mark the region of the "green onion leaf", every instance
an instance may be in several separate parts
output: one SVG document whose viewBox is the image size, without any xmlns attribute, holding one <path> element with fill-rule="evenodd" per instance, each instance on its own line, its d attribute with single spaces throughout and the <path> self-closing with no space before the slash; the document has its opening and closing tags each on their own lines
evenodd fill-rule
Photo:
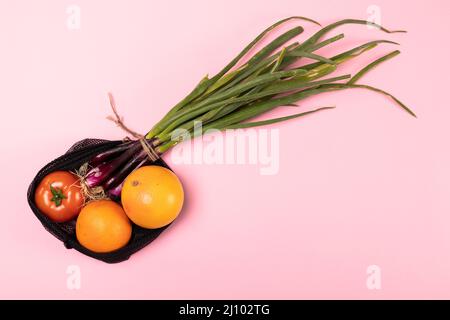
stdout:
<svg viewBox="0 0 450 320">
<path fill-rule="evenodd" d="M 371 63 L 358 72 L 355 76 L 353 76 L 347 84 L 354 84 L 366 74 L 380 64 L 400 54 L 400 51 L 396 50 L 382 57 Z"/>
<path fill-rule="evenodd" d="M 319 55 L 304 51 L 294 51 L 289 55 L 296 57 L 303 57 L 319 61 L 325 63 L 332 64 L 336 64 L 334 61 Z"/>
<path fill-rule="evenodd" d="M 228 126 L 226 129 L 238 129 L 255 127 L 268 125 L 280 122 L 283 122 L 292 119 L 305 116 L 311 114 L 325 110 L 328 110 L 336 108 L 334 107 L 323 107 L 317 109 L 288 116 L 277 118 L 260 121 L 247 123 L 240 123 Z"/>
<path fill-rule="evenodd" d="M 347 89 L 360 88 L 365 89 L 379 93 L 388 97 L 395 101 L 399 106 L 412 116 L 417 118 L 417 115 L 397 98 L 391 94 L 383 90 L 370 86 L 366 85 L 350 84 L 326 84 L 322 86 L 319 88 L 324 88 L 329 89 L 327 88 L 343 89 Z"/>
</svg>

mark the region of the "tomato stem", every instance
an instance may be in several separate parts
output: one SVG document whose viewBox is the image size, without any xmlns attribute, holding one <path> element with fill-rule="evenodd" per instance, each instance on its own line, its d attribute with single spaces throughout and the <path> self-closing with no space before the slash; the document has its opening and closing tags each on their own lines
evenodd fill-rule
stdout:
<svg viewBox="0 0 450 320">
<path fill-rule="evenodd" d="M 60 188 L 54 188 L 51 183 L 50 186 L 50 190 L 53 196 L 51 199 L 52 202 L 55 202 L 55 206 L 58 207 L 62 204 L 63 199 L 67 199 L 67 197 L 65 196 Z"/>
</svg>

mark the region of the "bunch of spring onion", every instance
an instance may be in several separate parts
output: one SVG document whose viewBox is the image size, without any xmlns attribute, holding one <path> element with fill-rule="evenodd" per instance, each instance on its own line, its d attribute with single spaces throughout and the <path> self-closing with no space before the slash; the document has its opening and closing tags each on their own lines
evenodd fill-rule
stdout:
<svg viewBox="0 0 450 320">
<path fill-rule="evenodd" d="M 193 91 L 171 109 L 145 136 L 146 142 L 156 154 L 161 155 L 182 140 L 177 133 L 182 129 L 196 135 L 205 133 L 208 129 L 216 129 L 220 130 L 242 128 L 266 125 L 288 120 L 330 108 L 321 108 L 284 117 L 261 121 L 246 122 L 251 119 L 280 106 L 292 105 L 301 100 L 322 93 L 354 88 L 363 88 L 383 94 L 391 98 L 402 108 L 415 117 L 413 112 L 397 99 L 385 91 L 366 85 L 357 84 L 358 80 L 366 73 L 379 64 L 399 54 L 399 51 L 394 51 L 373 62 L 354 75 L 332 75 L 340 65 L 351 60 L 382 43 L 397 44 L 386 40 L 378 40 L 369 42 L 335 56 L 326 58 L 315 52 L 344 38 L 342 34 L 323 40 L 327 33 L 342 25 L 349 24 L 371 25 L 387 33 L 402 32 L 404 31 L 390 31 L 376 24 L 360 20 L 347 19 L 334 23 L 322 28 L 304 42 L 288 43 L 305 30 L 300 26 L 295 27 L 276 38 L 254 54 L 244 63 L 239 62 L 259 41 L 276 27 L 289 20 L 301 20 L 320 25 L 313 20 L 302 17 L 290 17 L 276 23 L 265 30 L 255 39 L 235 58 L 215 76 L 203 78 Z M 110 196 L 120 196 L 121 186 L 124 180 L 133 170 L 152 162 L 143 147 L 141 141 L 128 141 L 97 155 L 89 161 L 90 169 L 83 178 L 88 188 L 100 188 Z M 302 58 L 307 58 L 315 62 L 299 67 L 293 67 Z M 201 122 L 202 128 L 200 132 L 194 129 L 197 122 Z"/>
</svg>

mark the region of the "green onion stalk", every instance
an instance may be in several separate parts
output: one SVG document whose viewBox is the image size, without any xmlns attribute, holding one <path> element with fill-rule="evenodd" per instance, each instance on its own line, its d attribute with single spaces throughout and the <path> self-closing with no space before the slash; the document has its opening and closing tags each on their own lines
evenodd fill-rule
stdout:
<svg viewBox="0 0 450 320">
<path fill-rule="evenodd" d="M 385 91 L 358 82 L 364 75 L 380 64 L 398 55 L 401 51 L 395 50 L 374 61 L 355 74 L 336 74 L 340 64 L 349 63 L 354 59 L 381 44 L 399 45 L 393 41 L 379 40 L 368 42 L 332 57 L 326 57 L 317 53 L 319 49 L 335 44 L 344 38 L 344 33 L 324 39 L 329 32 L 343 25 L 354 24 L 375 27 L 384 33 L 396 33 L 405 31 L 392 31 L 374 23 L 362 20 L 348 19 L 339 21 L 323 27 L 317 22 L 308 18 L 296 16 L 278 21 L 263 31 L 214 77 L 205 76 L 186 97 L 178 103 L 138 141 L 125 142 L 92 158 L 90 162 L 90 169 L 84 178 L 88 188 L 100 188 L 112 197 L 120 197 L 121 186 L 127 175 L 140 166 L 150 164 L 170 149 L 184 140 L 186 136 L 193 137 L 205 134 L 212 129 L 219 130 L 246 128 L 268 125 L 289 120 L 333 108 L 324 107 L 287 116 L 259 121 L 251 120 L 280 106 L 291 106 L 302 100 L 322 93 L 353 89 L 365 89 L 385 95 L 391 99 L 406 112 L 415 117 L 414 112 L 392 95 Z M 277 27 L 291 20 L 301 21 L 317 25 L 321 29 L 303 42 L 295 42 L 295 38 L 304 32 L 303 26 L 297 26 L 283 33 L 243 62 L 243 57 L 250 53 L 259 42 Z M 299 62 L 305 58 L 314 61 L 299 67 Z"/>
</svg>

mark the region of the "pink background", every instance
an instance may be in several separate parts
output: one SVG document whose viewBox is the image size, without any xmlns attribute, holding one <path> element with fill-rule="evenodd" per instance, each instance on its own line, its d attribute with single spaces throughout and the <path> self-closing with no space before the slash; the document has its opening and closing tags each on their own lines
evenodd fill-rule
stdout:
<svg viewBox="0 0 450 320">
<path fill-rule="evenodd" d="M 59 298 L 66 299 L 97 298 L 219 298 L 292 299 L 315 298 L 450 298 L 450 173 L 448 85 L 449 75 L 448 15 L 449 1 L 378 1 L 384 26 L 408 29 L 407 35 L 388 35 L 360 26 L 342 27 L 332 34 L 344 32 L 348 37 L 326 54 L 343 50 L 372 39 L 386 38 L 402 42 L 402 55 L 373 71 L 362 81 L 391 91 L 417 112 L 419 119 L 411 118 L 387 99 L 372 93 L 356 90 L 315 97 L 304 102 L 304 108 L 335 105 L 338 109 L 280 125 L 280 172 L 274 176 L 261 176 L 256 165 L 173 166 L 187 189 L 187 205 L 179 220 L 155 242 L 124 263 L 108 265 L 63 248 L 62 244 L 45 231 L 29 209 L 25 199 L 26 189 L 37 170 L 64 151 L 75 141 L 88 137 L 119 139 L 124 134 L 104 117 L 110 113 L 106 93 L 112 91 L 128 125 L 144 133 L 206 73 L 214 74 L 264 28 L 279 19 L 293 15 L 309 16 L 325 24 L 344 18 L 367 18 L 366 10 L 372 1 L 319 1 L 279 0 L 264 4 L 260 1 L 11 1 L 0 0 L 0 33 L 1 49 L 0 70 L 2 158 L 0 245 L 0 298 Z M 81 30 L 71 30 L 66 27 L 66 9 L 71 3 L 81 7 Z M 368 290 L 366 268 L 374 264 L 382 269 L 382 290 Z M 81 270 L 81 290 L 68 290 L 66 268 L 77 264 Z M 352 71 L 393 48 L 385 45 L 355 61 Z M 317 29 L 310 24 L 301 23 L 310 32 Z"/>
</svg>

